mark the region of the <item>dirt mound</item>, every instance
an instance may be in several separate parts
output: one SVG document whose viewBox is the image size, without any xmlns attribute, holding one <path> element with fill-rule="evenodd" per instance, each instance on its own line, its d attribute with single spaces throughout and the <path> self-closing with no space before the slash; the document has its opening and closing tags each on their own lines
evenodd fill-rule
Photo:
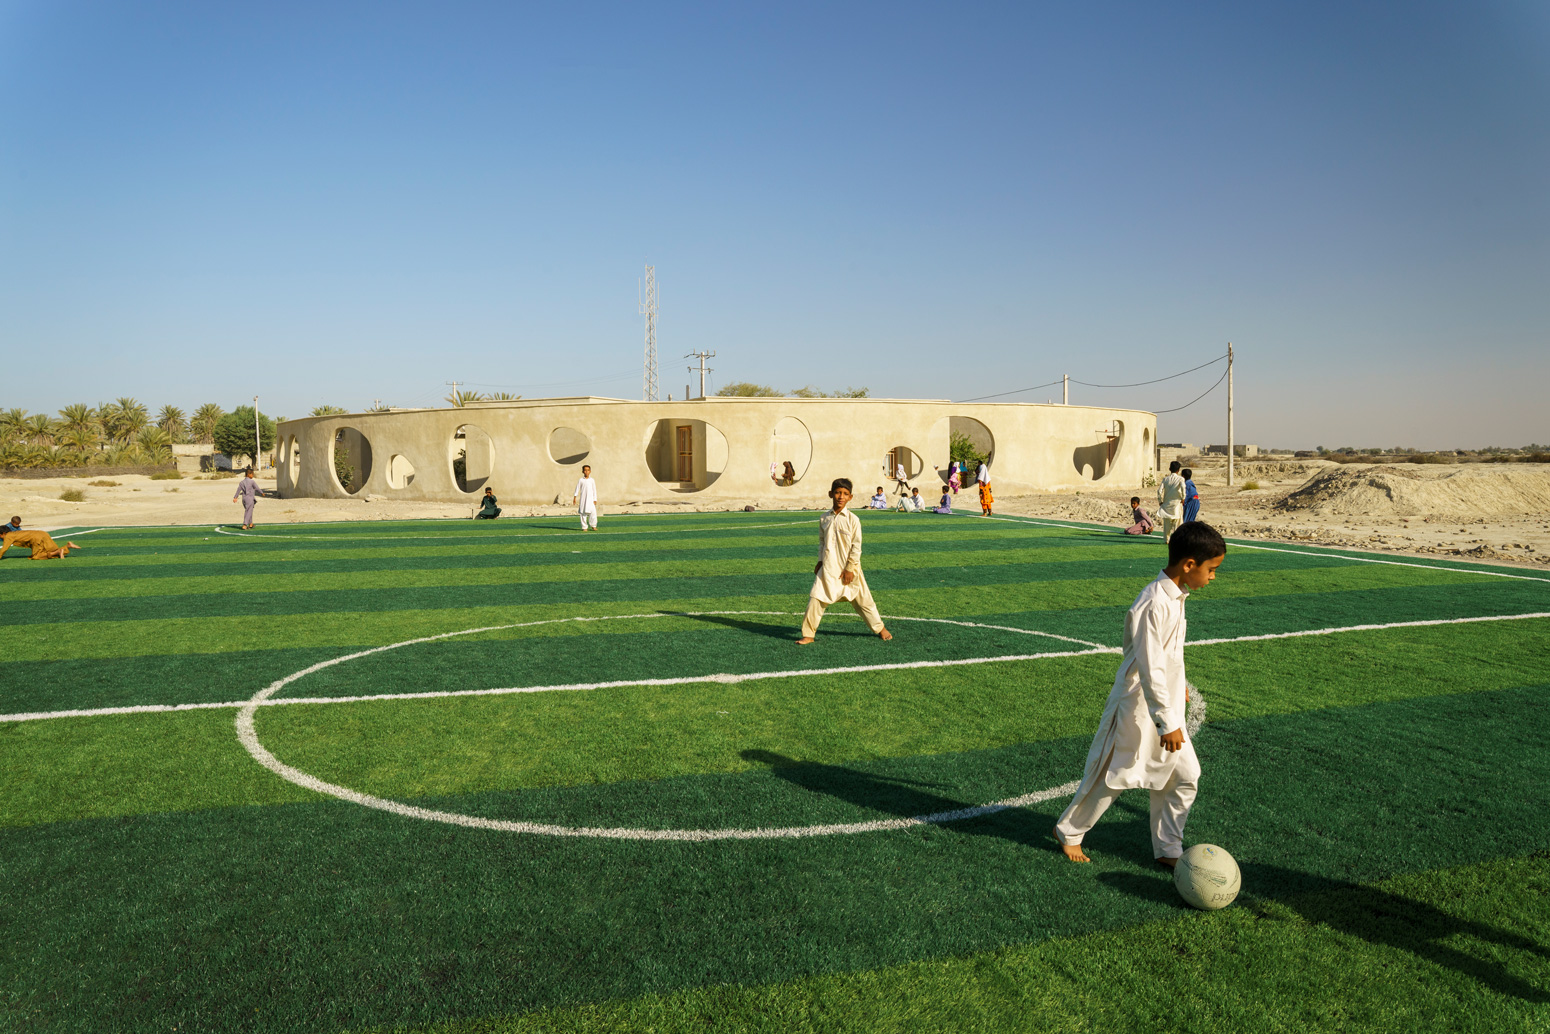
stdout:
<svg viewBox="0 0 1550 1034">
<path fill-rule="evenodd" d="M 1430 515 L 1467 516 L 1544 513 L 1550 506 L 1550 466 L 1514 464 L 1416 468 L 1383 465 L 1334 467 L 1321 471 L 1277 503 L 1275 508 L 1282 511 L 1305 511 L 1317 514 L 1424 516 Z"/>
</svg>

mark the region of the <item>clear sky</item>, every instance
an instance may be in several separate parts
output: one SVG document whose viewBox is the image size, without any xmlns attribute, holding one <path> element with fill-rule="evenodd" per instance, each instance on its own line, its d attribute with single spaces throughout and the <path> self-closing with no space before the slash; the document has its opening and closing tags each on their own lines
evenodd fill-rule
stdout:
<svg viewBox="0 0 1550 1034">
<path fill-rule="evenodd" d="M 714 382 L 869 386 L 877 396 L 965 399 L 1071 377 L 1097 383 L 1140 381 L 1198 365 L 1236 344 L 1239 440 L 1290 447 L 1519 445 L 1550 438 L 1550 4 L 1522 2 L 800 4 L 138 3 L 0 0 L 0 406 L 43 411 L 130 394 L 151 405 L 239 404 L 257 394 L 266 413 L 300 416 L 315 405 L 433 404 L 454 380 L 525 394 L 641 396 L 642 331 L 635 290 L 645 260 L 659 271 L 662 392 L 682 393 L 686 351 L 716 349 Z M 1161 410 L 1186 403 L 1215 381 L 1217 367 L 1140 390 L 1073 388 L 1072 401 Z M 1161 440 L 1222 441 L 1222 389 L 1190 409 L 1159 417 Z M 1053 387 L 1009 399 L 1060 399 Z"/>
</svg>

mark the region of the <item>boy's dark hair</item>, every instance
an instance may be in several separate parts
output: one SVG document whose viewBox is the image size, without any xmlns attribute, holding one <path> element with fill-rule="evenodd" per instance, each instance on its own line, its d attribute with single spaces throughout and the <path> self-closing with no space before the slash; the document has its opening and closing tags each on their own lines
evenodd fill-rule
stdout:
<svg viewBox="0 0 1550 1034">
<path fill-rule="evenodd" d="M 484 491 L 486 495 L 493 494 L 493 487 L 485 487 Z"/>
<path fill-rule="evenodd" d="M 1184 468 L 1181 472 L 1182 476 L 1186 479 L 1191 479 L 1193 475 L 1192 469 L 1188 468 Z"/>
<path fill-rule="evenodd" d="M 19 515 L 15 515 L 10 518 L 10 523 L 19 527 L 20 525 L 21 519 Z"/>
<path fill-rule="evenodd" d="M 1132 506 L 1138 506 L 1140 502 L 1140 497 L 1131 497 L 1130 502 Z"/>
<path fill-rule="evenodd" d="M 1215 557 L 1225 555 L 1227 548 L 1224 539 L 1214 527 L 1200 520 L 1183 523 L 1168 540 L 1169 567 L 1178 564 L 1185 559 L 1193 559 L 1198 565 Z"/>
<path fill-rule="evenodd" d="M 877 486 L 877 492 L 881 493 L 884 491 L 883 486 Z"/>
<path fill-rule="evenodd" d="M 1180 471 L 1181 465 L 1179 461 L 1175 460 L 1170 462 L 1169 469 L 1169 473 L 1175 473 Z"/>
<path fill-rule="evenodd" d="M 851 480 L 847 478 L 837 478 L 832 482 L 829 494 L 832 496 L 836 490 L 842 487 L 854 495 L 853 486 Z"/>
<path fill-rule="evenodd" d="M 244 469 L 244 474 L 251 476 L 253 472 L 253 468 L 250 466 Z"/>
</svg>

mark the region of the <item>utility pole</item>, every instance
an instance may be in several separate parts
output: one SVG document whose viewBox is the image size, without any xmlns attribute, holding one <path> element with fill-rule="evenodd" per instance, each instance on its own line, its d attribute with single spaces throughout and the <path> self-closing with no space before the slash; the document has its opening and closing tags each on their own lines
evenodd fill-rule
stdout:
<svg viewBox="0 0 1550 1034">
<path fill-rule="evenodd" d="M 1069 405 L 1069 374 L 1063 376 L 1063 405 Z"/>
<path fill-rule="evenodd" d="M 255 420 L 255 451 L 253 457 L 254 465 L 256 469 L 261 469 L 261 440 L 258 407 L 258 396 L 253 397 Z"/>
<path fill-rule="evenodd" d="M 1233 369 L 1234 355 L 1232 345 L 1229 341 L 1227 356 L 1228 363 L 1227 372 L 1227 484 L 1230 488 L 1234 483 L 1234 392 Z"/>
<path fill-rule="evenodd" d="M 451 385 L 452 389 L 451 397 L 453 406 L 456 407 L 459 405 L 459 399 L 457 387 L 459 382 L 455 380 L 443 383 Z"/>
<path fill-rule="evenodd" d="M 658 296 L 653 265 L 645 265 L 644 286 L 638 284 L 639 300 L 638 310 L 645 318 L 645 343 L 643 397 L 645 401 L 657 401 L 659 392 L 656 332 L 656 320 L 658 309 Z"/>
<path fill-rule="evenodd" d="M 699 376 L 699 399 L 705 399 L 705 374 L 713 371 L 705 366 L 705 361 L 716 356 L 716 351 L 704 352 L 695 351 L 688 354 L 683 358 L 697 358 L 699 362 L 698 370 Z M 695 372 L 695 367 L 688 367 L 691 373 Z"/>
</svg>

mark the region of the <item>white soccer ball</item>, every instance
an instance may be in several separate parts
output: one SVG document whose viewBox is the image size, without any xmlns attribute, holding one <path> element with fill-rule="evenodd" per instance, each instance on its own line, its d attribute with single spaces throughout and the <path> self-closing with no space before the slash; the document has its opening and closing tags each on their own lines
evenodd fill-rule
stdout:
<svg viewBox="0 0 1550 1034">
<path fill-rule="evenodd" d="M 1179 894 L 1186 902 L 1197 909 L 1214 910 L 1226 907 L 1234 901 L 1241 888 L 1241 875 L 1237 863 L 1227 851 L 1215 845 L 1199 844 L 1187 849 L 1180 858 L 1174 870 L 1174 883 Z"/>
</svg>

